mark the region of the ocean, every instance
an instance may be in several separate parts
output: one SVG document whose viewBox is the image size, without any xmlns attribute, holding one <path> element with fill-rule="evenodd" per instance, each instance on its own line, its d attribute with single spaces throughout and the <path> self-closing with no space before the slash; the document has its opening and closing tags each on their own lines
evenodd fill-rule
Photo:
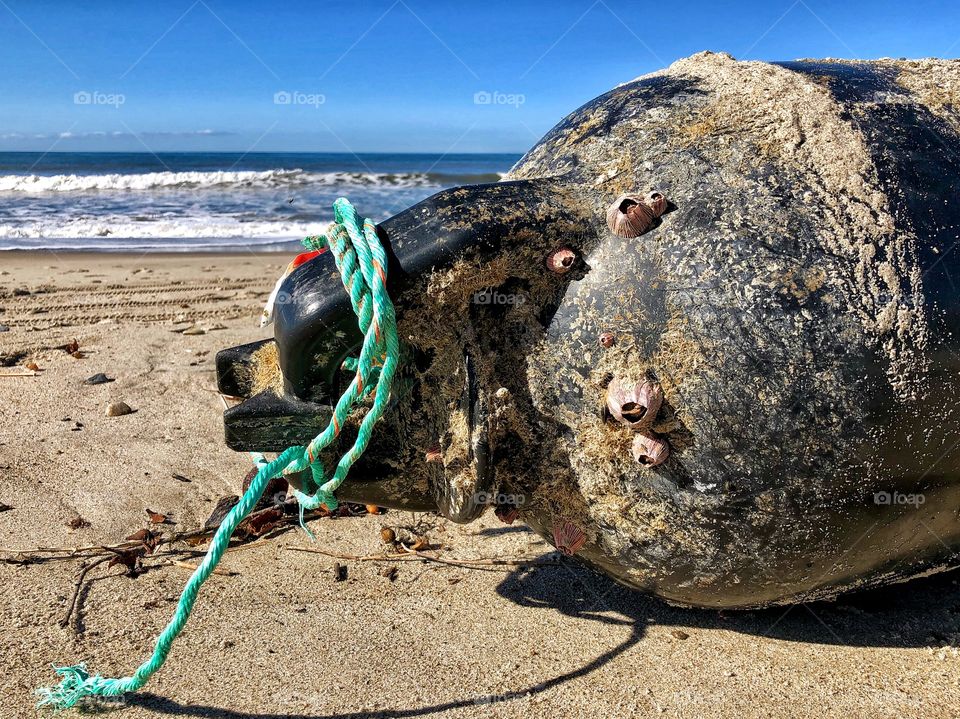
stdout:
<svg viewBox="0 0 960 719">
<path fill-rule="evenodd" d="M 332 201 L 346 195 L 362 214 L 378 222 L 446 187 L 498 181 L 521 156 L 513 154 L 461 154 L 233 153 L 50 153 L 0 152 L 0 250 L 37 249 L 104 251 L 148 251 L 293 250 L 301 237 L 320 232 L 332 218 Z"/>
</svg>

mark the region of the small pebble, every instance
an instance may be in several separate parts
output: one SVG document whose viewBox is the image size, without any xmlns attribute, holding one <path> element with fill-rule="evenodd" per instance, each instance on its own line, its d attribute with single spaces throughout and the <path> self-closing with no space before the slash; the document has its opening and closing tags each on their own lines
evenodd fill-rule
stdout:
<svg viewBox="0 0 960 719">
<path fill-rule="evenodd" d="M 113 378 L 109 378 L 106 374 L 102 373 L 97 373 L 83 381 L 83 385 L 95 385 L 113 382 L 114 380 Z"/>
<path fill-rule="evenodd" d="M 206 333 L 204 329 L 197 326 L 193 326 L 188 328 L 181 333 L 184 335 L 202 335 Z"/>
<path fill-rule="evenodd" d="M 396 566 L 388 566 L 382 570 L 380 574 L 387 579 L 392 582 L 396 580 L 398 574 L 398 570 Z"/>
<path fill-rule="evenodd" d="M 24 366 L 28 369 L 32 371 L 36 372 L 40 370 L 39 366 L 33 361 L 28 361 Z"/>
<path fill-rule="evenodd" d="M 0 332 L 8 332 L 10 328 L 8 326 L 4 325 L 0 325 Z"/>
<path fill-rule="evenodd" d="M 675 638 L 679 640 L 685 640 L 689 638 L 689 634 L 683 631 L 678 629 L 671 630 L 671 635 Z"/>
<path fill-rule="evenodd" d="M 106 407 L 105 414 L 110 417 L 130 414 L 132 410 L 129 405 L 121 401 L 117 402 L 111 403 Z"/>
</svg>

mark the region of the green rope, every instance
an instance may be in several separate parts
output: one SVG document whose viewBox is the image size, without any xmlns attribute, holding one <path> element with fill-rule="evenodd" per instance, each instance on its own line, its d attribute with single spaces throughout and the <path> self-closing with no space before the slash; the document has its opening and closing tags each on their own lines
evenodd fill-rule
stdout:
<svg viewBox="0 0 960 719">
<path fill-rule="evenodd" d="M 57 687 L 38 689 L 40 707 L 71 708 L 87 696 L 113 697 L 140 689 L 163 664 L 189 617 L 201 586 L 220 561 L 237 526 L 256 505 L 269 481 L 280 475 L 310 469 L 316 490 L 311 494 L 293 490 L 301 510 L 301 525 L 304 508 L 315 509 L 322 504 L 333 510 L 339 505 L 333 493 L 341 486 L 349 470 L 367 448 L 375 425 L 385 411 L 399 360 L 399 346 L 394 309 L 386 289 L 387 258 L 373 223 L 367 218 L 361 226 L 355 209 L 344 197 L 334 202 L 335 221 L 326 236 L 306 238 L 303 243 L 310 249 L 330 248 L 364 336 L 359 358 L 350 358 L 344 364 L 345 370 L 357 372 L 350 385 L 340 398 L 328 426 L 306 446 L 289 448 L 269 463 L 260 453 L 251 453 L 258 472 L 244 495 L 228 514 L 216 532 L 204 559 L 191 576 L 182 593 L 173 617 L 157 639 L 152 656 L 131 675 L 120 678 L 106 678 L 90 674 L 83 664 L 54 669 L 62 679 Z M 329 478 L 317 455 L 335 440 L 351 412 L 372 394 L 372 405 L 361 422 L 354 444 L 340 459 Z"/>
</svg>

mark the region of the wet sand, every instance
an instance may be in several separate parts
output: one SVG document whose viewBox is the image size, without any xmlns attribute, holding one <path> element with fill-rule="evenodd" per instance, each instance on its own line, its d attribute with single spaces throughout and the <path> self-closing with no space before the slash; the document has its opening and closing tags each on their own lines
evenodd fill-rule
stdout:
<svg viewBox="0 0 960 719">
<path fill-rule="evenodd" d="M 331 558 L 283 549 L 311 544 L 303 532 L 290 532 L 224 559 L 231 576 L 215 575 L 205 585 L 190 622 L 164 667 L 143 692 L 111 705 L 124 717 L 620 717 L 957 717 L 960 706 L 960 578 L 956 572 L 825 604 L 738 614 L 677 609 L 625 589 L 569 560 L 539 568 L 468 568 L 401 562 L 394 580 L 382 575 L 383 563 L 347 561 L 348 580 L 334 582 Z M 0 353 L 0 364 L 36 363 L 42 370 L 36 377 L 0 377 L 0 500 L 0 544 L 5 549 L 114 543 L 147 525 L 146 508 L 171 516 L 166 532 L 200 527 L 221 496 L 239 493 L 248 458 L 224 447 L 214 368 L 216 350 L 265 336 L 256 323 L 263 302 L 287 255 L 95 255 L 43 253 L 0 253 Z M 32 690 L 55 679 L 49 665 L 82 661 L 108 677 L 128 674 L 149 655 L 154 638 L 169 618 L 189 572 L 166 566 L 129 579 L 120 566 L 93 569 L 71 625 L 60 628 L 79 561 L 21 565 L 4 561 L 0 566 L 0 717 L 36 717 Z M 359 555 L 381 552 L 380 529 L 426 520 L 445 557 L 556 558 L 550 547 L 522 526 L 505 526 L 490 514 L 470 526 L 389 511 L 382 515 L 318 520 L 310 524 L 322 549 Z M 124 417 L 106 417 L 105 406 L 123 400 L 136 411 Z M 77 359 L 57 347 L 76 338 L 85 357 Z M 91 387 L 81 382 L 100 371 L 116 381 Z M 176 331 L 194 324 L 206 333 L 185 335 Z M 79 515 L 90 525 L 76 530 L 67 525 Z"/>
</svg>

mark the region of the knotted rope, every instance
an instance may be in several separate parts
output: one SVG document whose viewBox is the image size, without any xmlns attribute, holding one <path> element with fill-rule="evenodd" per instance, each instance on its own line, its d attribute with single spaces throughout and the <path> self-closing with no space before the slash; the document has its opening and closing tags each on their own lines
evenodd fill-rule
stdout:
<svg viewBox="0 0 960 719">
<path fill-rule="evenodd" d="M 356 373 L 350 385 L 340 398 L 326 429 L 305 446 L 290 447 L 269 463 L 262 455 L 252 454 L 258 471 L 244 495 L 227 515 L 213 537 L 206 555 L 185 586 L 172 619 L 157 638 L 152 656 L 131 675 L 120 678 L 107 678 L 90 674 L 83 664 L 54 669 L 62 679 L 57 687 L 38 689 L 40 707 L 69 708 L 87 696 L 113 697 L 140 689 L 163 664 L 175 640 L 187 622 L 201 586 L 220 561 L 238 524 L 252 511 L 271 478 L 310 468 L 312 476 L 312 494 L 294 490 L 302 515 L 304 508 L 315 509 L 322 504 L 333 510 L 339 505 L 334 493 L 344 481 L 349 470 L 368 446 L 374 426 L 386 409 L 399 359 L 399 347 L 394 309 L 386 289 L 387 257 L 372 221 L 365 219 L 361 225 L 356 211 L 346 199 L 340 198 L 334 202 L 334 221 L 327 235 L 307 238 L 303 242 L 310 250 L 331 249 L 364 338 L 359 357 L 344 361 L 344 368 Z M 332 475 L 328 477 L 318 456 L 339 434 L 351 412 L 372 395 L 372 404 L 360 424 L 354 445 L 340 458 Z"/>
</svg>

